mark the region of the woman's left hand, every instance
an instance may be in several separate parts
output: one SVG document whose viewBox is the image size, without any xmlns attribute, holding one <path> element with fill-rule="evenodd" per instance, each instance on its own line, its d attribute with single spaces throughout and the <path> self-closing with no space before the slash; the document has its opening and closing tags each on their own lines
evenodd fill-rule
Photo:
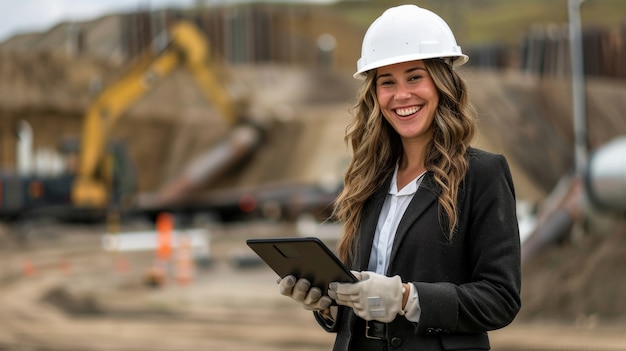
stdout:
<svg viewBox="0 0 626 351">
<path fill-rule="evenodd" d="M 402 314 L 403 286 L 400 276 L 389 277 L 369 271 L 359 272 L 352 272 L 360 281 L 356 283 L 342 283 L 334 282 L 329 285 L 329 296 L 339 304 L 351 307 L 358 316 L 366 320 L 375 320 L 387 323 L 393 321 L 398 313 Z"/>
</svg>

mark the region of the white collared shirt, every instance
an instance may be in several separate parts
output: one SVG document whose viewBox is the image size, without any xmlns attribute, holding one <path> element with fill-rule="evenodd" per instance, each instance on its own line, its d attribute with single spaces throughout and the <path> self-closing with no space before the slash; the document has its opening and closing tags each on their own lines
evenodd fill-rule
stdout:
<svg viewBox="0 0 626 351">
<path fill-rule="evenodd" d="M 421 182 L 424 172 L 411 181 L 400 190 L 397 189 L 397 181 L 398 163 L 396 165 L 391 184 L 380 214 L 377 225 L 369 262 L 368 270 L 381 274 L 386 274 L 396 232 L 403 215 L 417 190 Z"/>
</svg>

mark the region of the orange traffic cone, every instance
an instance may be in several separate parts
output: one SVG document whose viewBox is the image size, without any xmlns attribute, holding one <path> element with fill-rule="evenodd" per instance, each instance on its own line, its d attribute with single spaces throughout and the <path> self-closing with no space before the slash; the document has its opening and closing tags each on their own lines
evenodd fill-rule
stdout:
<svg viewBox="0 0 626 351">
<path fill-rule="evenodd" d="M 191 238 L 187 235 L 182 235 L 179 240 L 179 243 L 177 251 L 177 256 L 175 268 L 176 272 L 176 278 L 177 282 L 181 285 L 187 285 L 192 281 L 194 273 L 193 260 L 191 249 Z"/>
<path fill-rule="evenodd" d="M 31 261 L 27 259 L 26 258 L 23 262 L 23 274 L 26 276 L 34 276 L 36 273 L 35 267 Z"/>
<path fill-rule="evenodd" d="M 171 253 L 172 233 L 174 225 L 172 216 L 168 213 L 160 213 L 157 218 L 156 226 L 158 238 L 157 239 L 157 250 L 156 254 L 158 259 L 167 261 L 170 257 Z"/>
</svg>

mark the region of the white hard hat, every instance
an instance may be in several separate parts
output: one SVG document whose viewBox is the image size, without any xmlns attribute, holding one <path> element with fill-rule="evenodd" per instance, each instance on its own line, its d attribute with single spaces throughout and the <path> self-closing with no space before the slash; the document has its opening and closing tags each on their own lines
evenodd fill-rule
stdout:
<svg viewBox="0 0 626 351">
<path fill-rule="evenodd" d="M 461 48 L 457 45 L 454 35 L 445 21 L 435 13 L 414 5 L 402 5 L 388 9 L 370 25 L 363 39 L 361 57 L 357 63 L 357 71 L 354 75 L 355 78 L 364 78 L 363 73 L 369 70 L 392 64 L 422 59 L 451 57 L 454 68 L 460 66 L 468 61 L 469 57 L 461 52 Z"/>
</svg>

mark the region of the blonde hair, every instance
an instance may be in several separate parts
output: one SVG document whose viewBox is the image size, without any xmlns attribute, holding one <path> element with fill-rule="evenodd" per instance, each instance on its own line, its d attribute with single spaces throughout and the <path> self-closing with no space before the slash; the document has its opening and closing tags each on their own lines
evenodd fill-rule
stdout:
<svg viewBox="0 0 626 351">
<path fill-rule="evenodd" d="M 343 223 L 344 234 L 338 246 L 339 257 L 345 262 L 351 262 L 356 256 L 360 222 L 364 203 L 384 182 L 393 172 L 397 161 L 403 152 L 400 137 L 382 115 L 376 96 L 375 77 L 376 71 L 369 71 L 358 95 L 358 101 L 354 108 L 354 115 L 346 130 L 345 140 L 352 149 L 353 156 L 344 178 L 344 187 L 335 202 L 334 217 Z M 425 66 L 439 93 L 439 102 L 433 124 L 433 139 L 427 148 L 425 166 L 441 189 L 438 200 L 440 207 L 443 211 L 440 215 L 440 223 L 452 240 L 457 220 L 457 197 L 459 185 L 467 172 L 468 164 L 465 154 L 474 135 L 476 126 L 473 109 L 469 101 L 465 82 L 450 65 L 439 59 L 424 60 Z"/>
</svg>

